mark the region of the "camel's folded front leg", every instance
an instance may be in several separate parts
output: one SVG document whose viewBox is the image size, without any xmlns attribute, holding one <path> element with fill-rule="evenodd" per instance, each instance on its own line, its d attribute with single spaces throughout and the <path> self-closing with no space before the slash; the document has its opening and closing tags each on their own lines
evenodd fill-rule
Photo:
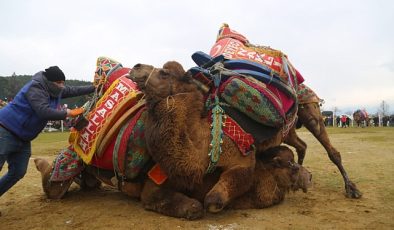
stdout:
<svg viewBox="0 0 394 230">
<path fill-rule="evenodd" d="M 197 200 L 189 197 L 181 193 L 173 191 L 172 189 L 166 188 L 163 186 L 159 186 L 155 184 L 151 180 L 147 180 L 144 186 L 141 196 L 141 200 L 143 204 L 145 209 L 153 211 L 169 216 L 181 218 L 185 218 L 191 220 L 196 219 L 202 217 L 204 212 L 202 204 Z"/>
</svg>

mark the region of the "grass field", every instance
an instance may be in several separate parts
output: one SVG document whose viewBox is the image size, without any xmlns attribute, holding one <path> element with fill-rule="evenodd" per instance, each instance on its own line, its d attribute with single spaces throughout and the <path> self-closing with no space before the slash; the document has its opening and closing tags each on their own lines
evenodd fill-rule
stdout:
<svg viewBox="0 0 394 230">
<path fill-rule="evenodd" d="M 209 214 L 201 220 L 195 221 L 186 221 L 167 217 L 144 210 L 139 201 L 126 197 L 114 189 L 104 188 L 100 191 L 88 193 L 79 191 L 78 187 L 74 186 L 63 201 L 52 201 L 46 199 L 41 187 L 40 174 L 34 169 L 34 164 L 31 160 L 27 175 L 6 194 L 0 198 L 1 224 L 9 229 L 129 229 L 134 228 L 141 229 L 394 229 L 394 128 L 381 127 L 383 128 L 328 128 L 329 135 L 332 143 L 341 153 L 343 164 L 350 178 L 358 187 L 363 194 L 361 199 L 349 199 L 344 197 L 344 186 L 342 176 L 336 167 L 329 159 L 324 149 L 316 139 L 305 129 L 299 129 L 298 134 L 308 145 L 304 166 L 313 173 L 313 187 L 305 194 L 300 192 L 288 194 L 284 202 L 274 207 L 261 210 L 245 210 L 233 211 L 229 210 L 217 215 Z M 49 159 L 53 159 L 59 151 L 68 145 L 68 133 L 42 133 L 32 144 L 33 157 L 43 157 Z M 5 169 L 0 174 L 4 174 Z"/>
</svg>

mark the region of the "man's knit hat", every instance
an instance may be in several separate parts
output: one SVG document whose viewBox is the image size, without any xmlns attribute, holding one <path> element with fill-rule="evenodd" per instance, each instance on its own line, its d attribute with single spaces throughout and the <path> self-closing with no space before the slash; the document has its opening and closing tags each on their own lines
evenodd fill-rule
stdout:
<svg viewBox="0 0 394 230">
<path fill-rule="evenodd" d="M 45 70 L 44 74 L 48 81 L 54 82 L 59 81 L 65 81 L 65 76 L 61 69 L 57 66 L 52 66 L 46 69 Z"/>
</svg>

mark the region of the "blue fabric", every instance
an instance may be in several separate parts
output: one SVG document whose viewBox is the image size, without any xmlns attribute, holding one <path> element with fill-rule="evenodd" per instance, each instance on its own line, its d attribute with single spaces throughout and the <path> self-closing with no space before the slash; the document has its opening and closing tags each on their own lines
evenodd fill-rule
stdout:
<svg viewBox="0 0 394 230">
<path fill-rule="evenodd" d="M 29 141 L 33 139 L 40 133 L 47 123 L 48 119 L 40 118 L 36 113 L 27 99 L 26 94 L 30 87 L 32 83 L 32 81 L 23 87 L 18 93 L 12 102 L 0 110 L 0 123 L 8 129 L 14 134 L 23 140 Z M 53 99 L 48 97 L 49 107 L 55 109 L 59 104 L 59 99 Z"/>
<path fill-rule="evenodd" d="M 22 178 L 23 178 L 26 173 L 29 161 L 31 154 L 31 145 L 30 141 L 23 141 L 9 132 L 9 131 L 4 128 L 0 126 L 0 171 L 2 170 L 5 162 L 7 162 L 8 166 L 8 171 L 0 180 L 0 197 L 6 192 Z"/>
</svg>

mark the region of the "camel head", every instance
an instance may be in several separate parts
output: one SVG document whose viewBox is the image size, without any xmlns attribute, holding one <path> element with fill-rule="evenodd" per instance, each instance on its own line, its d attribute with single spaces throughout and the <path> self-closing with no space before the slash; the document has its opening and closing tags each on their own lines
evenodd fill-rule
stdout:
<svg viewBox="0 0 394 230">
<path fill-rule="evenodd" d="M 60 199 L 64 196 L 67 191 L 68 188 L 71 184 L 73 180 L 72 179 L 62 182 L 50 182 L 49 179 L 52 171 L 52 167 L 50 163 L 46 160 L 41 158 L 35 158 L 34 161 L 37 170 L 41 173 L 42 181 L 42 186 L 45 193 L 48 198 L 53 199 Z"/>
<path fill-rule="evenodd" d="M 293 153 L 288 147 L 284 146 L 280 146 L 267 150 L 263 155 L 263 162 L 265 161 L 274 168 L 274 174 L 278 181 L 281 185 L 295 191 L 302 189 L 303 192 L 307 192 L 307 189 L 311 186 L 312 174 L 305 168 L 301 165 L 295 162 Z"/>
<path fill-rule="evenodd" d="M 176 94 L 187 92 L 193 90 L 191 82 L 191 78 L 185 71 L 181 65 L 177 62 L 173 61 L 169 61 L 161 68 L 156 68 L 151 65 L 141 64 L 137 64 L 131 69 L 130 73 L 130 77 L 146 95 L 148 102 L 151 98 L 156 101 L 163 99 Z"/>
</svg>

